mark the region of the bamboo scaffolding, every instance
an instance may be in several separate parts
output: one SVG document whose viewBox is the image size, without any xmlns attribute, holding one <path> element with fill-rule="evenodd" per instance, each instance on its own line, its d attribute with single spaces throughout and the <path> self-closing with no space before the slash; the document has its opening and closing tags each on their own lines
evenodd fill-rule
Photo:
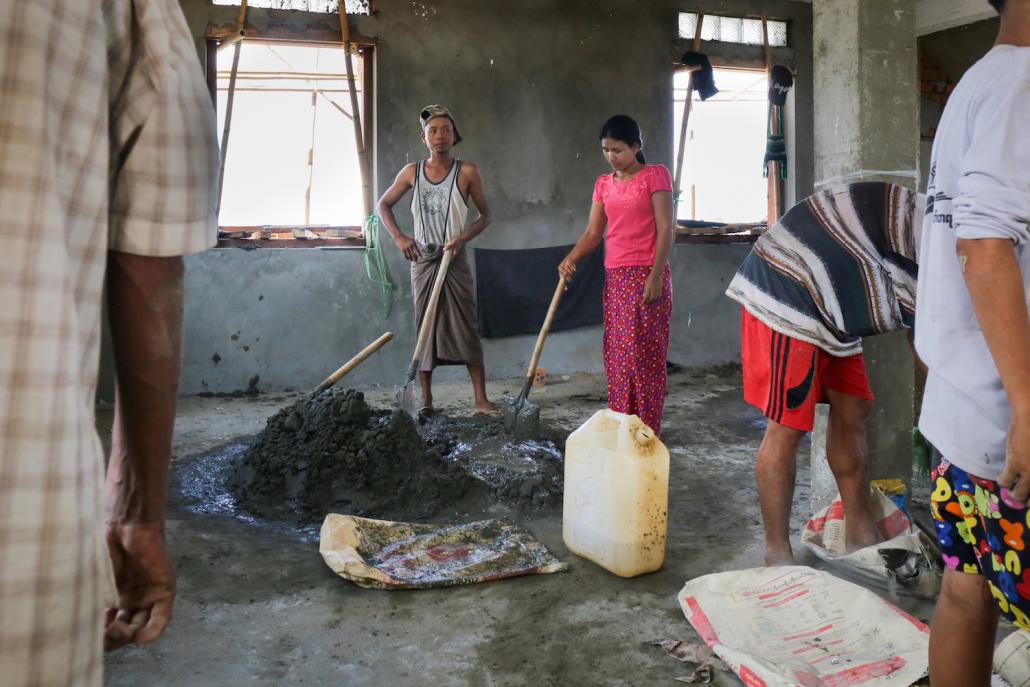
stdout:
<svg viewBox="0 0 1030 687">
<path fill-rule="evenodd" d="M 232 68 L 232 74 L 229 81 L 228 91 L 220 149 L 218 185 L 216 208 L 216 217 L 220 212 L 222 198 L 227 154 L 233 109 L 236 86 L 236 74 L 239 62 L 242 43 L 238 41 L 235 45 Z"/>
<path fill-rule="evenodd" d="M 311 120 L 310 143 L 307 162 L 309 175 L 305 193 L 305 198 L 304 223 L 309 225 L 310 221 L 311 197 L 314 175 L 314 164 L 316 133 L 318 93 L 315 89 L 311 91 L 311 99 L 312 115 Z M 321 49 L 316 47 L 316 71 L 318 68 Z"/>
<path fill-rule="evenodd" d="M 370 217 L 372 209 L 371 173 L 367 147 L 365 142 L 357 96 L 351 52 L 351 37 L 348 17 L 346 11 L 345 0 L 338 0 L 338 7 L 342 41 L 345 53 L 345 64 L 351 103 L 352 117 L 359 161 L 359 169 L 362 183 L 363 217 Z"/>
<path fill-rule="evenodd" d="M 768 164 L 768 216 L 767 221 L 770 228 L 776 223 L 782 214 L 783 206 L 783 188 L 780 162 L 776 161 Z M 772 58 L 768 35 L 768 25 L 767 18 L 764 13 L 761 18 L 766 69 L 767 83 L 771 87 Z M 768 123 L 772 135 L 782 135 L 780 124 L 780 106 L 770 103 L 768 115 L 770 119 Z"/>
<path fill-rule="evenodd" d="M 220 212 L 223 190 L 226 160 L 234 101 L 236 80 L 238 75 L 238 69 L 243 37 L 245 36 L 244 28 L 247 10 L 247 0 L 242 0 L 237 24 L 238 28 L 238 35 L 226 43 L 232 42 L 235 46 L 232 66 L 230 74 L 226 106 L 225 119 L 220 146 L 220 153 L 218 183 L 216 201 L 216 218 Z"/>
<path fill-rule="evenodd" d="M 693 72 L 688 75 L 688 84 L 686 90 L 684 107 L 679 139 L 675 174 L 674 191 L 674 198 L 679 199 L 682 188 L 683 169 L 686 139 L 690 114 L 692 107 L 692 100 L 694 91 Z M 702 29 L 704 20 L 704 14 L 698 13 L 692 49 L 695 53 L 700 51 Z"/>
</svg>

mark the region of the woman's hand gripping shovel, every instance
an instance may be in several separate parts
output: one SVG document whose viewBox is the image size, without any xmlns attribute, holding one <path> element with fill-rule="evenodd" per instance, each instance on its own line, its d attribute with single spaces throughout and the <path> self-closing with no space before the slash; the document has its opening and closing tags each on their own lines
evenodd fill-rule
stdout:
<svg viewBox="0 0 1030 687">
<path fill-rule="evenodd" d="M 444 251 L 440 265 L 437 271 L 419 332 L 413 357 L 408 369 L 405 383 L 397 392 L 397 407 L 401 409 L 417 419 L 415 379 L 422 354 L 434 329 L 438 302 L 449 265 L 453 256 L 453 251 Z"/>
<path fill-rule="evenodd" d="M 566 276 L 561 276 L 551 302 L 537 340 L 526 378 L 521 392 L 517 398 L 505 397 L 503 410 L 505 427 L 507 432 L 526 438 L 537 436 L 539 432 L 540 406 L 528 400 L 528 396 L 533 383 L 543 346 L 562 295 L 566 288 L 567 280 Z"/>
</svg>

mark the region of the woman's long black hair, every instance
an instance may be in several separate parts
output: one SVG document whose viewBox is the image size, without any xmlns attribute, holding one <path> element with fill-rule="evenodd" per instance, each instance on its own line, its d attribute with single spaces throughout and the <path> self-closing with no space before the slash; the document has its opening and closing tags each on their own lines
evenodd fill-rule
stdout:
<svg viewBox="0 0 1030 687">
<path fill-rule="evenodd" d="M 622 114 L 618 114 L 609 118 L 602 127 L 599 134 L 599 140 L 606 138 L 622 141 L 628 145 L 638 145 L 642 148 L 636 154 L 636 158 L 639 163 L 645 164 L 645 158 L 642 151 L 643 143 L 639 125 L 632 117 Z"/>
</svg>

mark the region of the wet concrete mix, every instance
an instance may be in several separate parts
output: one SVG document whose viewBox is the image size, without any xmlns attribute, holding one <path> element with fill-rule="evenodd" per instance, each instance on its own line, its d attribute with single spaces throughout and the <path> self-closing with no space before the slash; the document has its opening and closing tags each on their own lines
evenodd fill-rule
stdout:
<svg viewBox="0 0 1030 687">
<path fill-rule="evenodd" d="M 371 408 L 360 391 L 331 389 L 315 397 L 305 395 L 268 419 L 266 427 L 251 445 L 242 450 L 224 452 L 232 464 L 224 474 L 226 485 L 235 498 L 236 507 L 260 516 L 304 523 L 319 521 L 329 512 L 399 520 L 425 520 L 444 513 L 475 512 L 503 514 L 556 510 L 561 507 L 564 457 L 553 436 L 532 440 L 515 440 L 505 434 L 502 419 L 479 415 L 463 418 L 432 415 L 421 428 L 404 412 Z"/>
</svg>

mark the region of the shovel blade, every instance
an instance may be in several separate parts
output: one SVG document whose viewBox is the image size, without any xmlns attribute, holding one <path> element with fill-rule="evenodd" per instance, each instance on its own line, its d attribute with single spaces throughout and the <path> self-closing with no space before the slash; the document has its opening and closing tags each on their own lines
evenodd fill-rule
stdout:
<svg viewBox="0 0 1030 687">
<path fill-rule="evenodd" d="M 540 406 L 526 399 L 519 403 L 517 399 L 509 395 L 504 397 L 504 422 L 506 431 L 520 438 L 535 438 L 539 436 L 540 414 Z"/>
<path fill-rule="evenodd" d="M 408 414 L 414 419 L 417 413 L 416 400 L 416 386 L 413 381 L 409 381 L 405 385 L 398 389 L 396 401 L 397 408 Z"/>
</svg>

